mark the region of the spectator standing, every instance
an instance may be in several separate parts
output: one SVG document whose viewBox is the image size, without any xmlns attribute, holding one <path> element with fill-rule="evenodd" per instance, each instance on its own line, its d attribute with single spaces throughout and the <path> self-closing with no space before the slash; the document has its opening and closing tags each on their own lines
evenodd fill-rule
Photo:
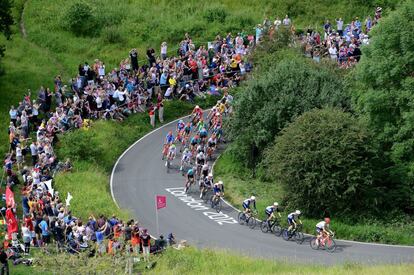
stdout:
<svg viewBox="0 0 414 275">
<path fill-rule="evenodd" d="M 334 44 L 332 43 L 331 47 L 329 49 L 329 54 L 331 59 L 336 61 L 337 59 L 337 50 Z"/>
<path fill-rule="evenodd" d="M 144 229 L 143 232 L 140 237 L 142 246 L 143 252 L 144 261 L 149 262 L 150 250 L 150 244 L 151 238 L 149 234 L 147 233 L 147 229 Z"/>
<path fill-rule="evenodd" d="M 343 26 L 344 22 L 343 22 L 342 18 L 340 18 L 336 20 L 337 26 L 337 31 L 340 37 L 344 36 L 343 35 Z"/>
<path fill-rule="evenodd" d="M 5 251 L 4 246 L 3 244 L 0 248 L 0 255 L 1 271 L 1 275 L 9 275 L 8 257 Z"/>
<path fill-rule="evenodd" d="M 16 125 L 17 117 L 18 113 L 14 106 L 11 106 L 9 113 L 11 122 L 12 122 L 15 127 Z"/>
<path fill-rule="evenodd" d="M 36 141 L 32 141 L 31 146 L 30 144 L 30 149 L 31 153 L 32 161 L 33 166 L 36 165 L 38 157 L 38 151 Z"/>
<path fill-rule="evenodd" d="M 161 94 L 158 94 L 157 101 L 157 106 L 159 118 L 160 123 L 163 123 L 164 121 L 163 117 L 164 111 L 164 106 L 163 99 Z"/>
<path fill-rule="evenodd" d="M 162 42 L 161 47 L 161 51 L 160 49 L 161 55 L 162 60 L 165 60 L 167 57 L 167 44 L 166 42 Z"/>
<path fill-rule="evenodd" d="M 285 26 L 289 26 L 291 23 L 291 21 L 289 17 L 288 16 L 287 14 L 283 20 L 283 25 Z"/>
<path fill-rule="evenodd" d="M 150 119 L 150 123 L 153 128 L 155 127 L 155 108 L 154 106 L 150 106 L 148 111 Z"/>
<path fill-rule="evenodd" d="M 132 67 L 132 68 L 134 71 L 138 71 L 138 53 L 136 49 L 135 48 L 130 51 L 130 56 Z"/>
</svg>

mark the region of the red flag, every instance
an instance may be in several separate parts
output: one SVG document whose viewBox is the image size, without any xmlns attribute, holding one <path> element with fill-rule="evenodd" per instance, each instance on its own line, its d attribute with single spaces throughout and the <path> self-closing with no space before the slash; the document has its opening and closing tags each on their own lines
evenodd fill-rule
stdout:
<svg viewBox="0 0 414 275">
<path fill-rule="evenodd" d="M 13 239 L 12 238 L 12 233 L 18 232 L 18 223 L 14 214 L 11 208 L 7 208 L 5 215 L 5 216 L 7 223 L 7 228 L 9 240 Z"/>
<path fill-rule="evenodd" d="M 163 208 L 167 207 L 166 206 L 166 196 L 162 196 L 158 195 L 157 194 L 156 199 L 157 210 Z"/>
<path fill-rule="evenodd" d="M 15 205 L 14 194 L 8 185 L 7 187 L 6 185 L 6 206 L 11 206 L 9 207 L 14 208 Z"/>
</svg>

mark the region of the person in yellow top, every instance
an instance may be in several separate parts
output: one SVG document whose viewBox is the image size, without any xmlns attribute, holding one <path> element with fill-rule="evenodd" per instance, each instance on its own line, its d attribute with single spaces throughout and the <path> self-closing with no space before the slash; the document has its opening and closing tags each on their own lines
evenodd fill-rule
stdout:
<svg viewBox="0 0 414 275">
<path fill-rule="evenodd" d="M 176 79 L 177 78 L 173 77 L 169 79 L 169 83 L 172 88 L 174 88 L 176 85 L 177 84 Z"/>
<path fill-rule="evenodd" d="M 89 119 L 84 119 L 82 125 L 82 129 L 85 130 L 89 130 L 89 129 L 91 125 L 91 120 Z"/>
<path fill-rule="evenodd" d="M 218 101 L 216 106 L 218 111 L 222 114 L 225 112 L 226 108 L 225 104 L 224 104 L 220 101 Z"/>
</svg>

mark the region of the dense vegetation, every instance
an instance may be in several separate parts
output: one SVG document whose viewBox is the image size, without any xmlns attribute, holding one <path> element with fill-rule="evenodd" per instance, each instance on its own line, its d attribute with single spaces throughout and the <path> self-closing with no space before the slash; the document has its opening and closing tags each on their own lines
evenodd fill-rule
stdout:
<svg viewBox="0 0 414 275">
<path fill-rule="evenodd" d="M 278 196 L 287 208 L 304 210 L 307 217 L 317 219 L 329 213 L 340 221 L 371 223 L 396 223 L 397 219 L 407 224 L 412 222 L 413 208 L 413 147 L 413 94 L 414 38 L 408 33 L 414 22 L 414 1 L 408 1 L 386 17 L 373 30 L 371 44 L 362 49 L 363 55 L 360 63 L 353 70 L 340 71 L 326 64 L 314 64 L 292 50 L 275 49 L 265 58 L 256 59 L 256 71 L 253 78 L 242 88 L 238 90 L 235 106 L 236 114 L 226 126 L 234 141 L 228 153 L 252 173 L 262 185 L 273 191 L 282 189 L 285 196 Z M 408 243 L 414 243 L 414 236 L 410 235 Z M 242 196 L 250 195 L 248 189 Z M 235 190 L 242 190 L 235 184 Z M 377 241 L 385 241 L 378 236 Z M 338 106 L 341 110 L 330 108 Z"/>
</svg>

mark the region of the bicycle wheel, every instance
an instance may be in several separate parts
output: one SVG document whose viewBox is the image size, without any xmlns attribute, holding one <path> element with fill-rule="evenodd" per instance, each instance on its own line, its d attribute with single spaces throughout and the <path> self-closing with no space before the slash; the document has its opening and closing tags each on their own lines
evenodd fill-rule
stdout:
<svg viewBox="0 0 414 275">
<path fill-rule="evenodd" d="M 252 216 L 248 218 L 247 222 L 248 226 L 252 229 L 254 229 L 256 225 L 256 219 Z"/>
<path fill-rule="evenodd" d="M 261 230 L 263 233 L 267 233 L 269 232 L 269 228 L 268 223 L 267 221 L 261 221 L 260 226 Z"/>
<path fill-rule="evenodd" d="M 290 239 L 290 235 L 287 229 L 283 229 L 282 236 L 284 240 L 288 241 Z"/>
<path fill-rule="evenodd" d="M 317 250 L 319 249 L 319 244 L 315 241 L 317 241 L 317 237 L 312 237 L 312 239 L 310 241 L 310 245 L 312 249 Z"/>
<path fill-rule="evenodd" d="M 239 212 L 238 216 L 238 220 L 241 225 L 244 225 L 246 221 L 246 217 L 245 213 L 241 212 Z"/>
<path fill-rule="evenodd" d="M 302 244 L 304 240 L 304 234 L 301 232 L 295 232 L 295 240 L 297 244 Z"/>
<path fill-rule="evenodd" d="M 325 248 L 327 251 L 332 253 L 333 252 L 336 250 L 336 244 L 334 240 L 332 239 L 328 239 L 325 243 Z"/>
<path fill-rule="evenodd" d="M 281 236 L 283 229 L 278 225 L 274 225 L 273 228 L 273 232 L 277 237 Z"/>
<path fill-rule="evenodd" d="M 216 203 L 216 210 L 218 213 L 221 212 L 222 206 L 222 202 L 221 198 L 218 198 L 217 202 Z"/>
</svg>

